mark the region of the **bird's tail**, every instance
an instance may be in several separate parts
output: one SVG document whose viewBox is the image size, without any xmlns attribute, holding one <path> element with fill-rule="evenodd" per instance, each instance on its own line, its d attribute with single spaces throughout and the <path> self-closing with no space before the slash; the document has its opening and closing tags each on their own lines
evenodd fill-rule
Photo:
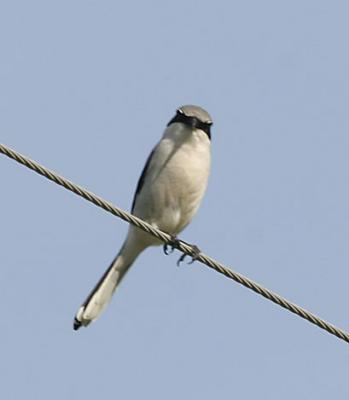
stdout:
<svg viewBox="0 0 349 400">
<path fill-rule="evenodd" d="M 126 242 L 109 267 L 98 282 L 79 309 L 74 318 L 74 330 L 78 330 L 82 326 L 86 326 L 99 317 L 110 301 L 114 292 L 125 274 L 131 266 L 139 254 L 144 249 L 136 249 L 129 246 Z"/>
</svg>

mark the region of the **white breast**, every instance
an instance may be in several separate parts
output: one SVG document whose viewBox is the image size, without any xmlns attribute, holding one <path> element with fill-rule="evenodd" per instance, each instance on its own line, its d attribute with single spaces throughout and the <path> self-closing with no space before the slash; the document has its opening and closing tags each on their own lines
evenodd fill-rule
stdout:
<svg viewBox="0 0 349 400">
<path fill-rule="evenodd" d="M 176 235 L 189 223 L 199 207 L 207 185 L 210 167 L 210 141 L 206 133 L 200 130 L 193 130 L 180 123 L 170 125 L 165 131 L 162 139 L 155 149 L 147 171 L 143 186 L 136 199 L 134 214 L 166 232 Z"/>
</svg>

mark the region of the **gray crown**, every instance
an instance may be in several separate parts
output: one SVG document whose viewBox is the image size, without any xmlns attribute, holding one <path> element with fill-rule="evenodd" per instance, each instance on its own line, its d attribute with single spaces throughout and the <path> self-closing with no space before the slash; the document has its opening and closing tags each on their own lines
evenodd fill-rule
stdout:
<svg viewBox="0 0 349 400">
<path fill-rule="evenodd" d="M 178 111 L 186 116 L 190 117 L 194 117 L 198 119 L 200 121 L 204 123 L 212 124 L 212 119 L 209 113 L 201 107 L 193 105 L 185 105 L 178 108 Z"/>
</svg>

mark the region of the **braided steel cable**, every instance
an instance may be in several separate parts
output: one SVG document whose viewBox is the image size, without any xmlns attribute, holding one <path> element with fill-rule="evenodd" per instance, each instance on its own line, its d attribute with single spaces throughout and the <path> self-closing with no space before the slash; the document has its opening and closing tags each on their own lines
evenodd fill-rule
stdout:
<svg viewBox="0 0 349 400">
<path fill-rule="evenodd" d="M 279 295 L 265 288 L 259 284 L 244 276 L 228 268 L 222 264 L 208 256 L 202 253 L 196 255 L 193 247 L 180 240 L 175 245 L 176 248 L 185 254 L 191 256 L 195 255 L 195 259 L 218 272 L 259 294 L 269 300 L 335 336 L 349 343 L 349 333 L 329 323 L 301 307 L 291 302 Z M 173 245 L 173 237 L 153 227 L 153 226 L 108 202 L 98 196 L 51 171 L 34 161 L 28 158 L 0 143 L 0 152 L 10 158 L 78 195 L 116 216 L 154 236 L 166 244 Z"/>
</svg>

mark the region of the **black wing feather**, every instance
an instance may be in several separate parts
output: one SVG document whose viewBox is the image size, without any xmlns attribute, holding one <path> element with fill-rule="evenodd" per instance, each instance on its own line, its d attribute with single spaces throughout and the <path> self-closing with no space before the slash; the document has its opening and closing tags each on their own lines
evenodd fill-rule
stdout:
<svg viewBox="0 0 349 400">
<path fill-rule="evenodd" d="M 138 181 L 132 204 L 131 213 L 133 213 L 137 196 L 140 192 L 144 184 L 145 179 L 150 163 L 151 160 L 155 150 L 155 148 L 154 148 L 148 157 L 148 158 L 144 167 L 141 175 Z"/>
</svg>

